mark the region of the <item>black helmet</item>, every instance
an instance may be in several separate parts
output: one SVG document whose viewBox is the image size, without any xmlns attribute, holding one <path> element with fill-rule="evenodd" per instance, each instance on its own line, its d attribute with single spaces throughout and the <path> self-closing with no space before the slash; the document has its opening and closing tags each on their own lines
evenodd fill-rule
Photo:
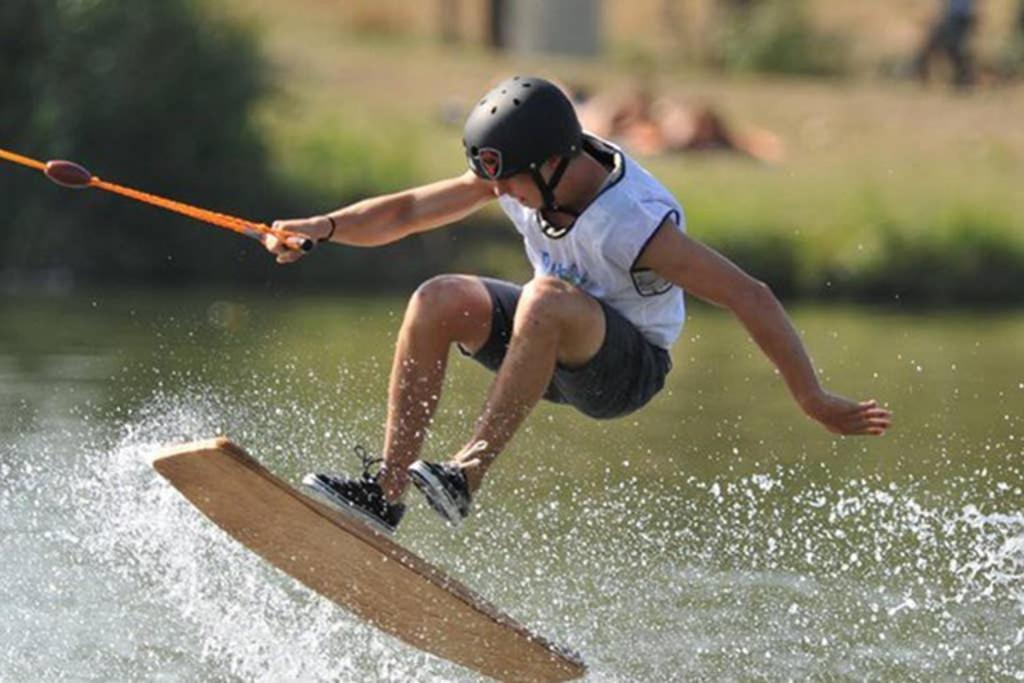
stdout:
<svg viewBox="0 0 1024 683">
<path fill-rule="evenodd" d="M 503 179 L 522 172 L 530 172 L 545 199 L 545 208 L 559 210 L 553 198 L 553 192 L 570 158 L 579 153 L 582 145 L 582 130 L 571 101 L 556 85 L 539 77 L 515 76 L 504 81 L 484 96 L 470 114 L 465 124 L 463 142 L 469 166 L 479 177 L 489 180 Z M 544 181 L 537 169 L 552 156 L 562 156 L 562 161 L 549 183 Z"/>
</svg>

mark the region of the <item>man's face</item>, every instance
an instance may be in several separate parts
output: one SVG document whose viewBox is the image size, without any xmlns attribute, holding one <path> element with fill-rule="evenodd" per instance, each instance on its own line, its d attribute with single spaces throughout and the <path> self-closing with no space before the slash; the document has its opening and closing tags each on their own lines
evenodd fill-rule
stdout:
<svg viewBox="0 0 1024 683">
<path fill-rule="evenodd" d="M 506 195 L 515 199 L 525 206 L 534 209 L 540 209 L 544 203 L 539 190 L 528 172 L 523 172 L 505 179 L 493 181 L 494 191 L 496 196 Z"/>
<path fill-rule="evenodd" d="M 531 176 L 529 172 L 522 172 L 508 178 L 494 181 L 493 182 L 495 196 L 507 195 L 515 199 L 528 208 L 537 209 L 543 208 L 544 203 L 542 194 Z M 541 175 L 545 181 L 549 180 L 554 168 L 557 163 L 557 158 L 551 158 L 540 167 Z"/>
</svg>

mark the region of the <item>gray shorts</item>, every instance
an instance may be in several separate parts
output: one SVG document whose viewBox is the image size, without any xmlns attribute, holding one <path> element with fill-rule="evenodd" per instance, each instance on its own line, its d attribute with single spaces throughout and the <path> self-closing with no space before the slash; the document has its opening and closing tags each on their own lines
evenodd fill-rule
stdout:
<svg viewBox="0 0 1024 683">
<path fill-rule="evenodd" d="M 646 340 L 636 327 L 616 310 L 598 299 L 605 314 L 606 332 L 602 346 L 594 357 L 583 366 L 571 368 L 558 365 L 543 398 L 552 402 L 571 405 L 588 416 L 601 419 L 624 416 L 642 407 L 663 388 L 666 376 L 672 367 L 668 352 Z M 503 361 L 512 335 L 515 312 L 522 289 L 515 284 L 488 278 L 480 278 L 491 296 L 492 304 L 492 324 L 489 338 L 472 358 L 493 371 L 497 371 Z"/>
</svg>

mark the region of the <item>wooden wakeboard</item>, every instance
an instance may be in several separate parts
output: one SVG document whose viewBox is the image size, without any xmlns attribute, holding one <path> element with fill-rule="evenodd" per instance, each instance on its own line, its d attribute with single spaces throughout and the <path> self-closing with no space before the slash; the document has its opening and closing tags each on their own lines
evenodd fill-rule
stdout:
<svg viewBox="0 0 1024 683">
<path fill-rule="evenodd" d="M 576 655 L 537 636 L 460 583 L 375 530 L 295 491 L 226 437 L 169 447 L 156 455 L 152 465 L 199 510 L 238 541 L 282 571 L 384 631 L 413 646 L 493 678 L 506 681 L 554 682 L 575 679 L 585 674 L 585 663 Z"/>
</svg>

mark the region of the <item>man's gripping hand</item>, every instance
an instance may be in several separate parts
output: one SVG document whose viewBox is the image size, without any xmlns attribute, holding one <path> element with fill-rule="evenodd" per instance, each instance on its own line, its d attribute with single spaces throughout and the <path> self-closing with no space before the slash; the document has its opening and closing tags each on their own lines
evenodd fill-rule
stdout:
<svg viewBox="0 0 1024 683">
<path fill-rule="evenodd" d="M 813 396 L 801 402 L 803 408 L 808 415 L 822 424 L 831 432 L 844 435 L 868 435 L 881 436 L 891 427 L 891 411 L 879 406 L 877 400 L 871 400 L 856 402 L 823 390 Z"/>
<path fill-rule="evenodd" d="M 333 230 L 330 220 L 325 216 L 316 216 L 310 218 L 273 221 L 272 227 L 277 230 L 284 230 L 309 236 L 316 242 L 324 241 Z M 263 242 L 266 249 L 276 256 L 277 263 L 282 264 L 290 263 L 298 260 L 308 253 L 301 250 L 289 248 L 282 239 L 273 234 L 268 234 Z"/>
</svg>

